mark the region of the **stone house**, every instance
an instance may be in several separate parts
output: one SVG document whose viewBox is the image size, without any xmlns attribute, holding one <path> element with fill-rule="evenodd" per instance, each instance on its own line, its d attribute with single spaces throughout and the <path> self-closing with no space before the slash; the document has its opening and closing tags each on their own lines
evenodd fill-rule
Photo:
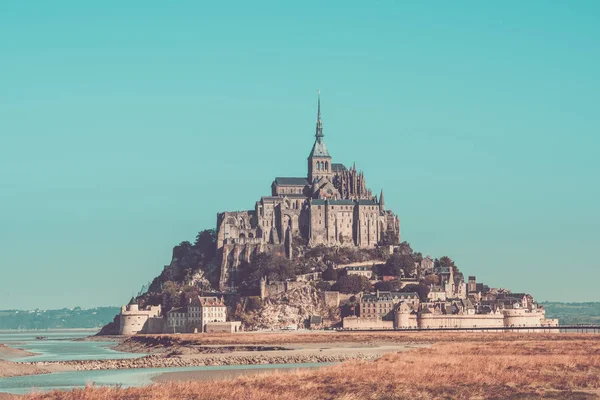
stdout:
<svg viewBox="0 0 600 400">
<path fill-rule="evenodd" d="M 393 319 L 396 306 L 402 302 L 418 307 L 420 301 L 418 293 L 411 292 L 407 293 L 401 292 L 378 291 L 374 294 L 366 294 L 361 297 L 360 302 L 360 318 L 372 318 Z"/>
</svg>

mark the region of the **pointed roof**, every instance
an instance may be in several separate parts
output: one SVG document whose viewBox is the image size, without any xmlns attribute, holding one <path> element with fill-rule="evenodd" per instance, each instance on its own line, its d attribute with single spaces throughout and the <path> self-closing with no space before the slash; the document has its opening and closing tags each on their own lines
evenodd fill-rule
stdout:
<svg viewBox="0 0 600 400">
<path fill-rule="evenodd" d="M 317 138 L 310 153 L 309 157 L 324 157 L 331 158 L 330 154 L 329 154 L 324 142 L 323 142 L 322 138 Z"/>
<path fill-rule="evenodd" d="M 323 138 L 324 137 L 322 123 L 321 119 L 320 102 L 320 90 L 318 93 L 318 111 L 316 127 L 316 133 L 315 135 L 316 139 L 312 149 L 310 153 L 309 158 L 316 157 L 324 157 L 331 158 L 324 143 Z"/>
<path fill-rule="evenodd" d="M 380 194 L 379 201 L 380 204 L 383 209 L 385 207 L 384 194 L 383 189 L 382 189 Z"/>
</svg>

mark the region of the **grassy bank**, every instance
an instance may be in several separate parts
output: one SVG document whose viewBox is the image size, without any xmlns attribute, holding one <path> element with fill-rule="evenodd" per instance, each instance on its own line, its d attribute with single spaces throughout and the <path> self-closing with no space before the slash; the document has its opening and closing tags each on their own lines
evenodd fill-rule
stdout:
<svg viewBox="0 0 600 400">
<path fill-rule="evenodd" d="M 352 361 L 314 371 L 308 370 L 291 373 L 249 376 L 223 381 L 174 382 L 142 388 L 125 389 L 93 387 L 67 392 L 58 391 L 27 396 L 31 399 L 48 399 L 91 400 L 126 398 L 131 400 L 144 399 L 226 399 L 235 398 L 252 400 L 265 399 L 390 399 L 403 398 L 426 399 L 449 398 L 472 399 L 495 399 L 564 398 L 587 399 L 600 398 L 600 335 L 483 334 L 413 335 L 390 333 L 366 334 L 369 340 L 391 340 L 434 341 L 433 346 L 408 352 L 388 354 L 375 361 Z M 296 340 L 300 335 L 280 335 L 282 340 Z M 342 333 L 341 339 L 349 341 Z"/>
</svg>

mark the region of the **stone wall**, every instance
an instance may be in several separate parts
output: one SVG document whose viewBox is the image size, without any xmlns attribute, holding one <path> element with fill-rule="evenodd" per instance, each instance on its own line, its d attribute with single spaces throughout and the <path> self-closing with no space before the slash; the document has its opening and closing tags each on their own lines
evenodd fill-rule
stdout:
<svg viewBox="0 0 600 400">
<path fill-rule="evenodd" d="M 385 321 L 379 318 L 367 318 L 357 317 L 351 316 L 353 317 L 345 317 L 343 320 L 343 328 L 352 330 L 355 329 L 394 329 L 394 321 Z"/>
<path fill-rule="evenodd" d="M 227 322 L 210 322 L 205 325 L 205 329 L 206 333 L 230 333 L 239 332 L 242 330 L 240 321 L 229 321 Z"/>
<path fill-rule="evenodd" d="M 164 333 L 166 325 L 165 320 L 165 318 L 161 317 L 152 317 L 147 320 L 146 328 L 143 332 L 143 333 L 152 334 L 159 334 Z"/>
<path fill-rule="evenodd" d="M 340 293 L 337 291 L 326 291 L 322 293 L 322 294 L 324 302 L 328 307 L 338 307 L 340 303 Z"/>
<path fill-rule="evenodd" d="M 260 285 L 260 295 L 261 299 L 275 296 L 282 293 L 285 293 L 293 289 L 298 287 L 302 287 L 306 285 L 306 283 L 301 281 L 282 281 L 266 282 L 263 280 L 261 280 Z"/>
<path fill-rule="evenodd" d="M 544 320 L 545 315 L 544 311 L 540 310 L 535 310 L 531 311 L 527 309 L 508 309 L 502 311 L 504 315 L 504 326 L 509 327 L 539 326 L 542 326 L 542 320 Z"/>
<path fill-rule="evenodd" d="M 466 315 L 425 314 L 422 314 L 418 320 L 418 327 L 423 329 L 442 328 L 479 328 L 500 327 L 504 327 L 504 316 L 501 314 L 488 314 Z"/>
<path fill-rule="evenodd" d="M 398 312 L 395 316 L 395 328 L 400 329 L 409 329 L 418 328 L 418 322 L 417 315 L 408 313 L 402 313 Z"/>
<path fill-rule="evenodd" d="M 159 316 L 161 312 L 161 306 L 152 306 L 147 309 L 140 310 L 138 304 L 130 304 L 121 308 L 121 312 L 118 316 L 119 322 L 119 335 L 133 335 L 139 333 L 145 333 L 148 329 L 148 322 L 149 318 L 154 318 Z"/>
</svg>

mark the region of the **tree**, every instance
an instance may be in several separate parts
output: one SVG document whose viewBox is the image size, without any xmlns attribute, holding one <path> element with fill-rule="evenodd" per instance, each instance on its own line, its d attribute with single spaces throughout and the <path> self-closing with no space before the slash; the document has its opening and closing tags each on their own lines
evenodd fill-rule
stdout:
<svg viewBox="0 0 600 400">
<path fill-rule="evenodd" d="M 411 285 L 407 285 L 399 291 L 404 292 L 414 292 L 418 294 L 421 301 L 423 301 L 427 300 L 430 289 L 428 286 L 421 284 L 409 284 Z"/>
<path fill-rule="evenodd" d="M 396 232 L 394 231 L 383 231 L 381 235 L 381 239 L 379 243 L 379 244 L 384 246 L 389 245 L 397 245 L 399 242 L 399 238 Z"/>
<path fill-rule="evenodd" d="M 265 253 L 260 253 L 252 258 L 250 262 L 241 262 L 238 268 L 238 278 L 240 282 L 240 287 L 243 292 L 247 293 L 256 292 L 258 288 L 259 281 L 264 277 L 271 281 L 281 281 L 295 277 L 295 265 L 287 258 L 280 256 L 272 255 Z"/>
<path fill-rule="evenodd" d="M 439 283 L 439 278 L 437 275 L 433 274 L 430 274 L 426 276 L 421 280 L 421 283 L 427 286 L 436 285 L 440 284 Z"/>
<path fill-rule="evenodd" d="M 162 309 L 166 312 L 173 308 L 181 306 L 181 302 L 180 289 L 178 284 L 174 282 L 170 281 L 166 281 L 162 286 L 162 297 L 161 301 Z"/>
<path fill-rule="evenodd" d="M 338 271 L 336 270 L 330 265 L 322 274 L 322 279 L 326 281 L 336 281 L 338 278 Z"/>
<path fill-rule="evenodd" d="M 440 267 L 445 268 L 452 268 L 452 270 L 454 277 L 460 279 L 464 279 L 463 275 L 460 271 L 458 267 L 455 263 L 450 257 L 446 256 L 442 256 L 438 261 L 438 259 L 434 260 L 434 268 L 439 269 Z"/>
<path fill-rule="evenodd" d="M 197 252 L 199 256 L 202 263 L 210 262 L 216 255 L 216 243 L 217 237 L 215 229 L 208 229 L 206 230 L 200 231 L 196 237 L 196 240 L 194 244 L 194 248 Z"/>
<path fill-rule="evenodd" d="M 324 280 L 319 280 L 314 285 L 317 290 L 322 291 L 327 291 L 331 290 L 331 286 L 333 286 L 328 282 Z"/>
<path fill-rule="evenodd" d="M 413 259 L 411 255 L 407 254 L 402 254 L 399 252 L 392 254 L 385 264 L 384 270 L 387 274 L 400 277 L 409 277 L 414 275 L 416 267 Z"/>
<path fill-rule="evenodd" d="M 382 291 L 397 291 L 399 288 L 399 282 L 396 280 L 392 281 L 381 281 L 376 283 L 375 285 L 375 289 Z"/>
<path fill-rule="evenodd" d="M 356 294 L 364 291 L 370 289 L 370 284 L 367 278 L 363 276 L 353 275 L 348 275 L 339 277 L 335 284 L 332 286 L 332 290 L 336 290 L 342 293 L 349 293 Z"/>
</svg>

